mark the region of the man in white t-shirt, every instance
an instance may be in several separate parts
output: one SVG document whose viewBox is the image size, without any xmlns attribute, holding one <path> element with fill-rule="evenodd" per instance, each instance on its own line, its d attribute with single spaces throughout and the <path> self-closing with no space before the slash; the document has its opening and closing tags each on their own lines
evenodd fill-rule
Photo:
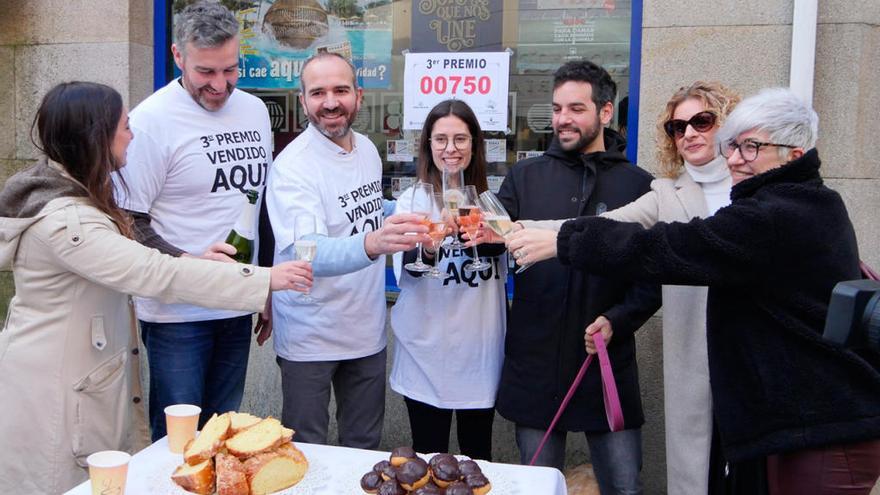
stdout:
<svg viewBox="0 0 880 495">
<path fill-rule="evenodd" d="M 385 254 L 413 249 L 417 242 L 428 242 L 427 228 L 418 222 L 422 217 L 414 214 L 384 216 L 392 207 L 383 201 L 381 182 L 382 165 L 377 149 L 368 138 L 350 129 L 363 99 L 350 62 L 335 53 L 319 53 L 305 62 L 301 74 L 301 105 L 309 120 L 309 127 L 278 155 L 267 182 L 267 208 L 276 241 L 275 261 L 295 259 L 294 241 L 303 238 L 317 242 L 317 253 L 312 266 L 317 279 L 310 294 L 317 301 L 305 304 L 295 295 L 286 293 L 273 296 L 274 345 L 282 375 L 283 410 L 282 423 L 296 430 L 298 441 L 327 444 L 328 416 L 331 383 L 335 392 L 340 445 L 374 450 L 380 443 L 384 410 L 386 356 L 384 281 Z M 315 233 L 296 232 L 297 218 L 306 215 L 314 216 Z"/>
<path fill-rule="evenodd" d="M 232 13 L 216 2 L 198 2 L 186 8 L 176 19 L 172 54 L 183 75 L 151 95 L 130 113 L 130 124 L 136 137 L 128 150 L 128 163 L 115 178 L 120 205 L 132 213 L 139 242 L 168 254 L 183 257 L 197 252 L 210 259 L 230 262 L 235 249 L 223 243 L 247 203 L 245 190 L 263 188 L 272 156 L 270 123 L 266 107 L 258 98 L 236 89 L 239 53 L 238 22 Z M 153 441 L 165 435 L 164 406 L 181 402 L 201 406 L 201 425 L 215 412 L 220 413 L 239 408 L 243 393 L 253 322 L 251 313 L 217 310 L 182 304 L 164 304 L 156 299 L 136 299 L 136 310 L 149 359 L 150 375 L 149 413 Z M 261 343 L 268 335 L 260 334 Z"/>
</svg>

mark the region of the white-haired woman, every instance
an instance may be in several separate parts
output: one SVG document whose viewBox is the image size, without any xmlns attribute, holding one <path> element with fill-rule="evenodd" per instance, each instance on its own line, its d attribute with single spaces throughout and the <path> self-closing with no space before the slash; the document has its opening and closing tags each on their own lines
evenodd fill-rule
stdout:
<svg viewBox="0 0 880 495">
<path fill-rule="evenodd" d="M 841 196 L 824 185 L 819 173 L 820 162 L 815 147 L 819 117 L 789 90 L 777 87 L 747 98 L 732 112 L 718 134 L 721 152 L 727 159 L 733 182 L 730 206 L 720 209 L 713 217 L 682 223 L 659 223 L 651 228 L 599 218 L 581 218 L 565 223 L 557 236 L 557 252 L 561 262 L 600 274 L 649 279 L 666 284 L 709 285 L 707 325 L 709 362 L 715 418 L 725 459 L 734 466 L 767 456 L 767 477 L 770 494 L 869 494 L 880 473 L 880 356 L 864 349 L 849 349 L 826 342 L 821 337 L 831 291 L 837 282 L 860 278 L 858 250 L 854 231 Z M 517 261 L 527 263 L 547 255 L 529 248 L 534 228 L 512 234 L 508 248 L 526 251 Z"/>
</svg>

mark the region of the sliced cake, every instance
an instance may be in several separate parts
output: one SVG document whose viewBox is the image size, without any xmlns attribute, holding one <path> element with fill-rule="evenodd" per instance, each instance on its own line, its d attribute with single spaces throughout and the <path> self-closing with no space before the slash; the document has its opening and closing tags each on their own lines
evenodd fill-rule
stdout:
<svg viewBox="0 0 880 495">
<path fill-rule="evenodd" d="M 208 459 L 195 465 L 184 463 L 175 470 L 171 477 L 174 482 L 186 491 L 202 495 L 212 494 L 214 491 L 214 468 L 212 459 Z"/>
<path fill-rule="evenodd" d="M 248 413 L 231 412 L 230 435 L 233 435 L 261 421 L 261 418 Z"/>
<path fill-rule="evenodd" d="M 184 458 L 187 464 L 195 465 L 212 458 L 219 450 L 222 446 L 225 439 L 227 438 L 230 426 L 230 413 L 225 413 L 221 415 L 214 414 L 205 425 L 199 435 L 191 442 L 187 446 L 184 451 Z"/>
<path fill-rule="evenodd" d="M 215 460 L 216 482 L 217 495 L 249 495 L 249 488 L 244 465 L 239 459 L 232 455 L 226 454 L 221 452 L 216 455 Z"/>
<path fill-rule="evenodd" d="M 227 440 L 225 444 L 228 452 L 242 459 L 273 450 L 284 442 L 284 437 L 283 428 L 279 420 L 269 417 L 239 432 Z"/>
<path fill-rule="evenodd" d="M 302 452 L 288 442 L 273 451 L 260 454 L 246 460 L 244 464 L 247 475 L 251 495 L 263 495 L 289 488 L 302 480 L 308 468 L 308 463 Z"/>
</svg>

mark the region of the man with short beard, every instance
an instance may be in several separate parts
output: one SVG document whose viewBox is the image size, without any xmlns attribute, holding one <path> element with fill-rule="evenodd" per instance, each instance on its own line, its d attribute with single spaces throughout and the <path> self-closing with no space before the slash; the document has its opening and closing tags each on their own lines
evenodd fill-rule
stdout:
<svg viewBox="0 0 880 495">
<path fill-rule="evenodd" d="M 228 262 L 235 249 L 223 243 L 247 202 L 244 190 L 262 188 L 271 162 L 271 129 L 267 109 L 259 99 L 235 88 L 238 79 L 239 25 L 234 15 L 217 2 L 198 2 L 185 8 L 176 18 L 172 54 L 182 74 L 138 105 L 130 114 L 130 124 L 136 138 L 128 149 L 128 164 L 119 173 L 126 185 L 116 179 L 118 202 L 134 216 L 137 240 L 172 256 L 196 256 Z M 149 415 L 153 441 L 166 433 L 164 407 L 182 402 L 201 406 L 200 425 L 213 414 L 238 409 L 243 394 L 253 322 L 251 313 L 217 310 L 182 304 L 166 304 L 154 299 L 136 298 L 136 310 L 149 359 L 150 377 Z M 257 341 L 261 343 L 269 336 L 263 331 Z"/>
<path fill-rule="evenodd" d="M 317 254 L 313 262 L 314 273 L 318 278 L 311 291 L 317 302 L 305 303 L 289 292 L 273 297 L 274 345 L 282 378 L 282 423 L 296 430 L 298 441 L 325 444 L 328 440 L 330 385 L 335 392 L 340 445 L 376 450 L 381 439 L 384 412 L 386 355 L 384 280 L 385 254 L 413 249 L 417 242 L 431 241 L 417 214 L 385 216 L 393 207 L 383 201 L 381 183 L 382 163 L 375 145 L 365 136 L 350 130 L 362 102 L 362 91 L 357 85 L 354 69 L 348 60 L 335 53 L 320 53 L 307 60 L 302 69 L 300 103 L 309 121 L 308 128 L 278 155 L 267 182 L 267 209 L 276 241 L 275 261 L 295 259 L 294 242 L 305 234 L 296 232 L 298 216 L 309 215 L 315 218 L 316 232 L 303 238 L 317 242 Z"/>
<path fill-rule="evenodd" d="M 523 464 L 530 461 L 585 358 L 584 327 L 613 326 L 614 338 L 607 346 L 624 415 L 625 430 L 611 434 L 606 417 L 599 368 L 592 365 L 535 463 L 564 469 L 566 433 L 570 431 L 585 432 L 600 491 L 604 494 L 641 494 L 641 427 L 643 419 L 635 357 L 634 332 L 656 311 L 660 303 L 659 286 L 590 275 L 562 265 L 555 259 L 538 263 L 517 276 L 506 336 L 505 359 L 496 405 L 499 414 L 516 423 L 516 438 Z M 589 61 L 571 61 L 560 67 L 554 75 L 553 120 L 554 138 L 544 155 L 515 163 L 503 182 L 498 195 L 513 220 L 552 220 L 599 214 L 625 205 L 649 191 L 651 175 L 628 162 L 622 153 L 626 145 L 616 132 L 606 127 L 612 120 L 616 86 L 607 71 Z"/>
</svg>

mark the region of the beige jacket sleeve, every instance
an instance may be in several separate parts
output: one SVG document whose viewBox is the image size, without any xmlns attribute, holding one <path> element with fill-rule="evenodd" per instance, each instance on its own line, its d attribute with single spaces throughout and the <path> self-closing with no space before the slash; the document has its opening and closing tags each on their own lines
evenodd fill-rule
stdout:
<svg viewBox="0 0 880 495">
<path fill-rule="evenodd" d="M 123 293 L 159 299 L 167 303 L 188 303 L 208 307 L 247 311 L 263 311 L 270 287 L 270 269 L 248 265 L 189 258 L 175 258 L 143 245 L 120 234 L 111 220 L 101 212 L 93 207 L 81 204 L 76 204 L 54 211 L 36 225 L 38 237 L 66 268 L 88 280 Z"/>
<path fill-rule="evenodd" d="M 632 222 L 640 224 L 647 229 L 657 223 L 659 216 L 659 205 L 657 192 L 652 189 L 636 200 L 628 204 L 614 210 L 603 213 L 599 216 L 622 222 Z M 563 223 L 570 219 L 563 219 L 561 220 L 544 220 L 540 221 L 530 220 L 523 220 L 517 221 L 525 228 L 535 228 L 559 231 Z"/>
<path fill-rule="evenodd" d="M 659 220 L 659 199 L 656 191 L 653 189 L 634 201 L 628 204 L 614 210 L 606 212 L 599 216 L 622 222 L 627 222 L 638 223 L 645 228 L 649 228 L 656 224 Z"/>
<path fill-rule="evenodd" d="M 517 222 L 525 228 L 533 228 L 558 231 L 561 229 L 562 224 L 571 219 L 563 219 L 561 220 L 521 220 Z"/>
</svg>

